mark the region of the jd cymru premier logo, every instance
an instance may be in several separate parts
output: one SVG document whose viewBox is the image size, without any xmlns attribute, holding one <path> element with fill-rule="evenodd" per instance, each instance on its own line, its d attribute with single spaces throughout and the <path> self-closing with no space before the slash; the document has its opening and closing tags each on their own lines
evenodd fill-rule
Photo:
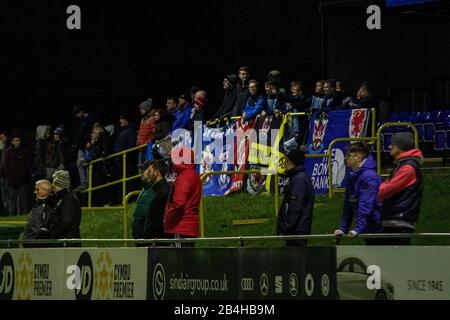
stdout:
<svg viewBox="0 0 450 320">
<path fill-rule="evenodd" d="M 12 300 L 14 292 L 15 277 L 13 260 L 9 252 L 5 252 L 2 256 L 0 260 L 0 300 Z"/>
<path fill-rule="evenodd" d="M 90 300 L 92 295 L 93 287 L 93 266 L 91 258 L 88 252 L 83 252 L 79 257 L 77 265 L 71 265 L 67 267 L 66 273 L 70 275 L 67 280 L 66 285 L 69 290 L 75 290 L 75 296 L 77 300 Z"/>
</svg>

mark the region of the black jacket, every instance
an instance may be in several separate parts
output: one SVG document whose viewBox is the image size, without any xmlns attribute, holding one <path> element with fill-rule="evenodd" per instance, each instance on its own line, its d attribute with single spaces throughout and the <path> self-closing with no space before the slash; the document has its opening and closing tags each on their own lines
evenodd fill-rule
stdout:
<svg viewBox="0 0 450 320">
<path fill-rule="evenodd" d="M 369 95 L 365 97 L 364 97 L 359 100 L 355 101 L 357 102 L 353 104 L 352 109 L 363 108 L 369 109 L 371 108 L 375 108 L 376 112 L 376 120 L 377 118 L 378 120 L 380 111 L 379 110 L 379 102 L 378 98 L 373 95 Z"/>
<path fill-rule="evenodd" d="M 409 165 L 415 169 L 416 173 L 416 182 L 412 185 L 406 188 L 391 198 L 383 201 L 381 212 L 382 216 L 382 220 L 398 220 L 410 222 L 417 222 L 419 215 L 423 190 L 423 180 L 420 167 L 420 163 L 418 158 L 411 157 L 399 160 L 397 166 L 390 175 L 391 179 L 402 166 Z"/>
<path fill-rule="evenodd" d="M 164 112 L 156 122 L 155 127 L 155 131 L 152 141 L 156 141 L 160 140 L 164 138 L 169 134 L 173 124 L 175 122 L 175 118 L 173 114 L 169 112 Z"/>
<path fill-rule="evenodd" d="M 191 111 L 190 118 L 185 127 L 185 129 L 191 132 L 195 131 L 194 130 L 194 126 L 196 121 L 202 122 L 202 124 L 205 120 L 205 110 L 202 108 L 198 109 L 200 110 L 195 110 L 195 106 Z"/>
<path fill-rule="evenodd" d="M 67 189 L 63 189 L 54 194 L 49 201 L 53 201 L 55 211 L 50 223 L 50 232 L 53 239 L 80 239 L 81 208 L 80 203 L 75 194 Z"/>
<path fill-rule="evenodd" d="M 30 180 L 30 175 L 31 157 L 27 148 L 21 147 L 17 149 L 10 145 L 5 151 L 1 166 L 2 175 L 6 177 L 9 184 L 10 185 L 15 187 L 23 185 L 28 184 Z"/>
<path fill-rule="evenodd" d="M 345 95 L 339 92 L 335 91 L 332 95 L 325 96 L 324 106 L 323 107 L 324 111 L 329 111 L 342 109 L 343 108 L 342 104 L 345 97 Z"/>
<path fill-rule="evenodd" d="M 241 116 L 244 108 L 245 108 L 247 101 L 250 96 L 250 93 L 246 85 L 239 85 L 237 88 L 236 98 L 235 103 L 232 110 L 232 116 Z"/>
<path fill-rule="evenodd" d="M 305 235 L 310 234 L 311 230 L 314 199 L 314 189 L 310 179 L 307 174 L 303 165 L 299 165 L 289 171 L 288 170 L 289 182 L 279 212 L 277 227 L 277 233 L 287 235 Z"/>
<path fill-rule="evenodd" d="M 110 138 L 109 133 L 105 131 L 105 132 L 101 133 L 97 141 L 94 142 L 91 146 L 92 158 L 95 159 L 101 158 L 106 156 L 111 153 Z"/>
<path fill-rule="evenodd" d="M 41 179 L 46 176 L 45 172 L 45 168 L 61 169 L 64 168 L 65 161 L 61 146 L 62 145 L 51 140 L 47 140 L 39 139 L 36 144 L 35 149 L 34 161 L 33 170 L 33 177 L 36 179 Z"/>
<path fill-rule="evenodd" d="M 170 187 L 166 180 L 163 179 L 152 186 L 149 194 L 150 202 L 146 211 L 146 215 L 136 215 L 134 218 L 132 231 L 134 239 L 140 239 L 167 238 L 167 234 L 165 234 L 163 224 L 164 214 L 169 193 Z"/>
<path fill-rule="evenodd" d="M 114 149 L 114 153 L 120 152 L 134 147 L 136 146 L 136 136 L 137 138 L 135 127 L 132 125 L 128 125 L 128 126 L 120 128 L 115 141 Z"/>
<path fill-rule="evenodd" d="M 90 138 L 92 127 L 94 123 L 94 119 L 92 115 L 88 114 L 87 115 L 83 117 L 80 121 L 78 132 L 78 134 L 75 138 L 79 149 L 83 150 L 84 149 L 86 144 L 90 139 Z"/>
<path fill-rule="evenodd" d="M 286 95 L 284 98 L 285 102 L 291 105 L 291 108 L 287 111 L 292 112 L 308 112 L 311 105 L 311 103 L 304 94 L 302 94 L 299 96 Z"/>
<path fill-rule="evenodd" d="M 231 88 L 225 91 L 222 103 L 220 107 L 215 114 L 211 119 L 211 120 L 220 119 L 231 115 L 233 111 L 233 108 L 235 105 L 236 100 L 237 96 L 237 90 L 233 87 L 231 87 Z"/>
<path fill-rule="evenodd" d="M 46 199 L 37 199 L 35 206 L 31 209 L 24 232 L 24 240 L 46 239 L 50 239 L 49 227 L 50 229 L 50 222 L 54 214 L 54 210 L 51 205 L 47 203 Z"/>
</svg>

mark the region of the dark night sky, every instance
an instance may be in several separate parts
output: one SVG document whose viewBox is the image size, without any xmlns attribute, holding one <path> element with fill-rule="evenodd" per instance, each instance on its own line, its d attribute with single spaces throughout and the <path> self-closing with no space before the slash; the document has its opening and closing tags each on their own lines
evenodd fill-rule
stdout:
<svg viewBox="0 0 450 320">
<path fill-rule="evenodd" d="M 162 0 L 136 1 L 106 1 L 2 0 L 0 6 L 0 32 L 2 41 L 0 55 L 0 73 L 2 77 L 2 107 L 1 128 L 12 127 L 32 128 L 41 123 L 58 124 L 70 120 L 74 103 L 83 103 L 105 122 L 114 121 L 121 110 L 137 111 L 137 104 L 152 95 L 161 106 L 168 95 L 179 94 L 196 83 L 208 91 L 213 106 L 219 105 L 223 75 L 236 71 L 240 65 L 249 65 L 254 69 L 256 78 L 263 80 L 269 70 L 278 69 L 283 72 L 285 83 L 294 79 L 301 79 L 311 86 L 314 80 L 320 78 L 321 64 L 320 15 L 318 9 L 318 0 L 242 0 L 176 1 Z M 338 76 L 355 85 L 364 77 L 377 73 L 380 65 L 401 65 L 404 57 L 398 55 L 393 62 L 383 49 L 387 39 L 400 38 L 400 46 L 411 54 L 405 68 L 411 71 L 406 78 L 419 80 L 431 76 L 422 54 L 413 51 L 420 46 L 409 34 L 408 40 L 402 39 L 410 32 L 401 24 L 386 23 L 398 29 L 394 34 L 388 29 L 378 33 L 357 32 L 357 28 L 364 28 L 365 12 L 364 7 L 356 12 L 357 19 L 337 13 L 341 20 L 330 18 L 331 34 L 329 53 L 330 76 Z M 450 56 L 448 16 L 441 25 L 435 25 L 433 31 L 440 30 L 445 36 L 438 45 L 430 41 L 425 49 L 435 53 L 425 59 L 446 62 Z M 82 15 L 82 30 L 71 31 L 66 28 L 66 7 L 71 4 L 80 5 Z M 381 90 L 386 90 L 383 75 L 380 71 L 377 80 Z M 421 37 L 426 38 L 428 21 L 422 18 L 423 27 Z M 440 73 L 450 78 L 450 72 L 445 64 Z M 416 69 L 409 64 L 416 61 L 423 65 Z M 370 70 L 366 67 L 371 60 L 377 61 Z M 358 60 L 358 70 L 352 67 L 354 59 Z M 390 69 L 394 79 L 396 69 Z"/>
<path fill-rule="evenodd" d="M 3 42 L 0 63 L 0 69 L 4 80 L 2 106 L 10 111 L 8 118 L 2 117 L 2 123 L 31 126 L 44 122 L 54 123 L 70 118 L 72 106 L 80 101 L 109 120 L 121 110 L 137 110 L 137 103 L 153 95 L 161 105 L 167 95 L 179 94 L 196 83 L 210 92 L 212 103 L 220 103 L 221 84 L 225 73 L 236 72 L 239 65 L 249 65 L 256 69 L 256 76 L 262 79 L 268 71 L 274 68 L 284 71 L 286 79 L 299 78 L 314 80 L 320 70 L 320 18 L 314 1 L 164 1 L 128 2 L 96 1 L 77 2 L 40 0 L 2 2 L 0 28 Z M 82 19 L 82 30 L 72 31 L 66 29 L 66 6 L 76 3 L 81 7 Z"/>
</svg>

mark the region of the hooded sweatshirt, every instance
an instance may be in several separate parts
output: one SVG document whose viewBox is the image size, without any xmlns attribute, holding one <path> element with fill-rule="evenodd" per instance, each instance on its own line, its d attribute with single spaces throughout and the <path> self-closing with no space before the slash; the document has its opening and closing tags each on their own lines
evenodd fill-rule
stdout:
<svg viewBox="0 0 450 320">
<path fill-rule="evenodd" d="M 182 159 L 181 163 L 177 164 L 175 158 L 173 167 L 176 174 L 176 178 L 170 191 L 168 201 L 166 205 L 164 217 L 164 230 L 166 233 L 177 234 L 193 237 L 198 237 L 199 219 L 198 212 L 202 195 L 202 184 L 199 176 L 195 169 L 194 158 L 194 154 L 190 148 L 175 148 L 170 155 L 178 155 L 182 158 L 184 154 L 189 153 L 188 159 Z"/>
<path fill-rule="evenodd" d="M 423 189 L 423 181 L 420 168 L 423 157 L 422 152 L 418 149 L 414 149 L 401 153 L 395 160 L 396 166 L 389 179 L 382 183 L 379 188 L 378 197 L 383 203 L 382 211 L 383 227 L 405 227 L 414 229 L 419 216 Z"/>
<path fill-rule="evenodd" d="M 382 228 L 380 209 L 380 204 L 377 200 L 377 193 L 381 180 L 376 171 L 376 162 L 370 154 L 359 168 L 350 172 L 350 180 L 346 189 L 346 193 L 339 231 L 340 230 L 346 234 L 349 230 L 354 218 L 355 224 L 352 230 L 359 234 L 364 233 L 376 233 L 381 232 Z"/>
</svg>

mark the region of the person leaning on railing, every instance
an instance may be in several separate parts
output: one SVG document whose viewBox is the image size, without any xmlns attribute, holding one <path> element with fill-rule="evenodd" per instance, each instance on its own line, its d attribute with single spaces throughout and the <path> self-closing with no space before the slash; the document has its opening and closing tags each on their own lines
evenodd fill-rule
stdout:
<svg viewBox="0 0 450 320">
<path fill-rule="evenodd" d="M 388 179 L 379 186 L 378 199 L 382 202 L 382 209 L 383 233 L 414 233 L 419 216 L 423 190 L 423 181 L 421 171 L 421 164 L 423 160 L 423 156 L 421 150 L 415 148 L 413 133 L 407 132 L 400 132 L 393 136 L 390 154 L 394 157 L 396 166 Z M 389 239 L 385 239 L 383 244 L 390 245 L 410 245 L 410 238 L 393 238 Z"/>
<path fill-rule="evenodd" d="M 350 176 L 346 191 L 340 226 L 334 233 L 337 237 L 347 233 L 352 237 L 365 233 L 380 233 L 382 230 L 380 211 L 380 205 L 377 200 L 377 193 L 381 180 L 376 171 L 376 162 L 370 154 L 370 149 L 364 142 L 355 142 L 349 146 L 346 156 L 346 165 L 351 169 Z M 377 245 L 380 239 L 365 239 L 366 245 Z M 352 229 L 351 227 L 353 219 L 355 223 Z"/>
<path fill-rule="evenodd" d="M 156 118 L 154 117 L 154 113 L 153 100 L 150 98 L 140 104 L 139 108 L 141 116 L 142 117 L 137 135 L 136 144 L 138 146 L 148 143 L 153 137 L 155 129 Z M 145 150 L 140 149 L 138 159 L 138 164 L 140 165 L 144 163 L 146 159 L 146 154 Z"/>
</svg>

